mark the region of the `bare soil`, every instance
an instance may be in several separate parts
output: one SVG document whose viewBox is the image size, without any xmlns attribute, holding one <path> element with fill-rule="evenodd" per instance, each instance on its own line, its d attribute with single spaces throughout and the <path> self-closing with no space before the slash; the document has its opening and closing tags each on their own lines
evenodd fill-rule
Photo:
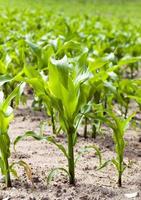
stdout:
<svg viewBox="0 0 141 200">
<path fill-rule="evenodd" d="M 29 164 L 32 170 L 32 175 L 34 186 L 31 183 L 27 178 L 25 171 L 20 167 L 16 167 L 19 175 L 19 179 L 12 177 L 12 188 L 5 188 L 4 184 L 0 182 L 0 199 L 4 199 L 19 200 L 23 199 L 30 200 L 99 200 L 126 200 L 125 193 L 131 193 L 138 192 L 138 197 L 131 199 L 141 200 L 141 154 L 140 127 L 135 130 L 131 127 L 126 133 L 125 137 L 128 144 L 125 153 L 125 162 L 128 166 L 123 175 L 123 188 L 117 188 L 117 173 L 113 165 L 111 164 L 99 171 L 95 170 L 98 166 L 98 158 L 97 158 L 94 150 L 84 154 L 77 163 L 76 170 L 76 186 L 69 186 L 67 177 L 62 172 L 56 175 L 50 185 L 47 185 L 47 177 L 50 170 L 57 167 L 67 167 L 67 162 L 63 155 L 55 146 L 44 141 L 37 141 L 32 138 L 25 139 L 17 144 L 16 153 L 12 146 L 11 151 L 12 155 L 10 161 L 13 162 L 23 160 Z M 9 133 L 12 141 L 19 135 L 23 134 L 25 131 L 29 130 L 40 131 L 40 121 L 47 120 L 42 112 L 34 111 L 29 107 L 22 107 L 16 110 L 15 114 L 15 118 L 10 127 Z M 107 127 L 103 127 L 103 135 L 96 138 L 98 139 L 92 140 L 91 138 L 85 139 L 79 135 L 77 146 L 75 148 L 75 156 L 84 146 L 95 144 L 99 146 L 103 154 L 103 159 L 107 160 L 112 158 L 115 156 L 114 149 L 114 144 L 111 137 L 112 133 Z M 64 135 L 57 137 L 57 141 L 65 145 L 66 145 L 66 140 Z M 45 134 L 51 134 L 51 127 L 46 124 L 45 130 Z M 80 135 L 82 134 L 82 127 L 79 131 Z"/>
</svg>

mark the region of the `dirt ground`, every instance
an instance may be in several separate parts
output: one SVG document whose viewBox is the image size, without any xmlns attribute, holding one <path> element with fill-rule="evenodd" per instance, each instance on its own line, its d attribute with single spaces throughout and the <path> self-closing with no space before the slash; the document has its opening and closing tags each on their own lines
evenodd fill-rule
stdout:
<svg viewBox="0 0 141 200">
<path fill-rule="evenodd" d="M 50 170 L 57 167 L 66 167 L 67 162 L 62 153 L 52 144 L 46 142 L 37 141 L 31 138 L 25 139 L 17 144 L 16 151 L 15 153 L 12 146 L 11 150 L 12 154 L 10 162 L 23 160 L 31 166 L 32 172 L 32 176 L 34 183 L 34 188 L 31 183 L 27 178 L 23 168 L 17 168 L 19 175 L 19 179 L 12 178 L 13 188 L 6 189 L 3 183 L 0 183 L 0 199 L 11 200 L 19 200 L 23 199 L 30 200 L 98 200 L 126 200 L 125 193 L 131 193 L 138 192 L 137 197 L 131 199 L 141 199 L 141 143 L 139 140 L 141 130 L 138 128 L 134 129 L 130 127 L 125 136 L 128 145 L 125 152 L 125 161 L 128 166 L 123 175 L 123 188 L 118 188 L 116 182 L 117 180 L 116 171 L 114 167 L 111 163 L 105 168 L 99 171 L 96 170 L 98 163 L 98 159 L 95 154 L 94 150 L 92 150 L 81 157 L 76 166 L 76 186 L 69 186 L 67 177 L 60 172 L 48 186 L 47 183 L 47 176 Z M 32 110 L 28 107 L 22 107 L 16 110 L 15 114 L 15 118 L 10 127 L 9 133 L 12 141 L 19 135 L 23 134 L 25 131 L 30 130 L 39 131 L 40 122 L 46 119 L 42 112 Z M 111 136 L 112 132 L 103 126 L 104 134 L 95 140 L 89 138 L 85 140 L 82 136 L 78 138 L 78 142 L 75 148 L 75 154 L 77 154 L 80 149 L 87 145 L 97 144 L 101 149 L 104 159 L 111 159 L 114 155 L 114 145 Z M 65 136 L 57 137 L 57 139 L 61 144 L 66 144 Z M 51 134 L 51 126 L 45 126 L 45 134 Z"/>
</svg>

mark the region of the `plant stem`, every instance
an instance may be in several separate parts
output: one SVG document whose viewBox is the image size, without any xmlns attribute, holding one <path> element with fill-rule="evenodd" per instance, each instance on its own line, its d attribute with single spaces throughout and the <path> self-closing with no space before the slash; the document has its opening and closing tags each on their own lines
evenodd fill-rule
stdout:
<svg viewBox="0 0 141 200">
<path fill-rule="evenodd" d="M 70 128 L 68 132 L 68 160 L 69 174 L 70 175 L 69 179 L 69 183 L 73 185 L 75 184 L 75 171 L 74 166 L 75 168 L 74 163 L 74 152 L 73 137 L 74 133 L 73 130 L 74 132 L 73 128 Z"/>
<path fill-rule="evenodd" d="M 88 120 L 86 116 L 85 118 L 84 121 L 85 119 L 84 124 L 84 137 L 86 140 L 87 136 L 87 124 Z"/>
<path fill-rule="evenodd" d="M 92 126 L 92 138 L 96 139 L 97 134 L 96 125 L 94 123 Z"/>
<path fill-rule="evenodd" d="M 125 109 L 124 119 L 125 118 L 126 119 L 127 118 L 128 110 L 128 105 Z"/>
<path fill-rule="evenodd" d="M 6 185 L 7 187 L 11 187 L 12 186 L 11 181 L 10 175 L 9 166 L 8 160 L 9 159 L 5 158 L 5 167 L 6 171 L 5 178 Z"/>
<path fill-rule="evenodd" d="M 54 112 L 52 108 L 51 113 L 51 118 L 52 130 L 53 134 L 56 134 L 56 129 L 54 117 Z"/>
<path fill-rule="evenodd" d="M 107 97 L 105 95 L 104 104 L 104 109 L 106 110 L 108 106 L 107 103 Z M 104 111 L 103 113 L 104 117 L 106 115 L 106 111 Z"/>
<path fill-rule="evenodd" d="M 121 176 L 122 176 L 121 172 L 119 172 L 118 182 L 118 186 L 121 187 L 122 187 L 122 180 Z"/>
<path fill-rule="evenodd" d="M 126 107 L 125 108 L 125 112 L 124 117 L 126 120 L 127 117 L 129 105 L 129 102 L 131 101 L 127 100 Z"/>
</svg>

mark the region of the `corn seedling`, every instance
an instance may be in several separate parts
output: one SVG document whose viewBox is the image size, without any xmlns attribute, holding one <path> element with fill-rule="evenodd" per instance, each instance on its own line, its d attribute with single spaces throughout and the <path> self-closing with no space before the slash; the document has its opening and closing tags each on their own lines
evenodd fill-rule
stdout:
<svg viewBox="0 0 141 200">
<path fill-rule="evenodd" d="M 11 100 L 19 93 L 20 87 L 20 86 L 15 89 L 14 90 L 5 100 L 4 98 L 4 94 L 1 90 L 0 95 L 0 164 L 1 172 L 4 176 L 5 178 L 5 182 L 7 187 L 11 187 L 10 170 L 11 172 L 8 160 L 10 156 L 10 139 L 8 133 L 8 131 L 9 125 L 13 118 L 13 111 L 12 107 L 10 107 Z"/>
<path fill-rule="evenodd" d="M 75 184 L 75 178 L 74 149 L 77 133 L 76 135 L 77 128 L 81 118 L 84 116 L 85 107 L 84 107 L 87 103 L 87 96 L 89 92 L 86 82 L 90 76 L 90 73 L 86 72 L 81 74 L 76 74 L 75 68 L 70 65 L 66 56 L 60 60 L 56 60 L 52 58 L 49 64 L 49 80 L 44 81 L 38 73 L 32 68 L 25 68 L 27 76 L 31 78 L 26 81 L 32 85 L 36 92 L 36 94 L 40 96 L 48 106 L 51 101 L 50 108 L 55 109 L 59 115 L 59 119 L 61 128 L 65 131 L 67 136 L 68 150 L 66 150 L 63 146 L 56 143 L 54 139 L 49 140 L 58 146 L 58 148 L 62 150 L 64 154 L 68 161 L 68 168 L 69 180 L 70 184 Z M 34 78 L 34 73 L 36 75 Z M 83 110 L 83 113 L 80 111 Z"/>
<path fill-rule="evenodd" d="M 118 173 L 118 186 L 121 187 L 122 185 L 122 175 L 126 167 L 124 164 L 124 152 L 126 144 L 125 140 L 124 139 L 124 135 L 127 128 L 132 118 L 135 114 L 135 112 L 126 119 L 120 116 L 117 116 L 114 112 L 110 111 L 107 111 L 108 115 L 110 118 L 111 119 L 105 118 L 104 121 L 113 131 L 113 138 L 115 145 L 116 158 L 114 158 L 113 157 L 112 162 L 116 168 Z"/>
</svg>

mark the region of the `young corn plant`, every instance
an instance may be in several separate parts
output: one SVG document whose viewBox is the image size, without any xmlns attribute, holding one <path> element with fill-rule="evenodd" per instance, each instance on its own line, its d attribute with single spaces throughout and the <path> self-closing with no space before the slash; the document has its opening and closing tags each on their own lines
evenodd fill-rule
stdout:
<svg viewBox="0 0 141 200">
<path fill-rule="evenodd" d="M 48 88 L 47 83 L 48 76 L 40 72 L 39 71 L 39 70 L 34 67 L 32 67 L 24 66 L 23 70 L 22 71 L 19 75 L 17 79 L 15 77 L 15 79 L 19 81 L 23 81 L 27 83 L 33 88 L 35 94 L 35 98 L 36 96 L 40 102 L 41 105 L 39 106 L 43 105 L 44 108 L 47 115 L 51 116 L 51 120 L 52 130 L 53 134 L 56 134 L 56 126 L 55 115 L 51 100 L 50 100 L 49 96 L 49 92 Z"/>
<path fill-rule="evenodd" d="M 75 68 L 70 66 L 66 56 L 63 59 L 59 60 L 51 59 L 49 66 L 49 77 L 48 86 L 50 93 L 50 97 L 53 103 L 53 107 L 58 111 L 60 120 L 61 126 L 66 133 L 67 135 L 68 150 L 66 154 L 67 155 L 68 163 L 69 180 L 70 184 L 75 184 L 75 168 L 74 151 L 74 147 L 76 139 L 76 133 L 78 122 L 80 117 L 82 117 L 80 114 L 81 110 L 86 104 L 88 92 L 89 88 L 87 87 L 86 82 L 90 76 L 91 75 L 87 72 L 81 74 L 77 74 L 77 76 L 74 72 Z"/>
<path fill-rule="evenodd" d="M 136 113 L 134 113 L 125 119 L 124 117 L 118 116 L 112 111 L 108 111 L 107 113 L 110 119 L 106 118 L 104 120 L 109 127 L 113 130 L 113 138 L 115 145 L 116 158 L 114 158 L 113 157 L 112 162 L 116 168 L 118 173 L 118 186 L 121 187 L 122 187 L 122 175 L 126 167 L 124 164 L 124 152 L 126 145 L 126 143 L 124 137 L 125 132 L 132 118 L 135 114 Z"/>
<path fill-rule="evenodd" d="M 12 171 L 12 169 L 9 164 L 8 160 L 10 156 L 10 139 L 8 133 L 8 131 L 9 125 L 13 118 L 13 110 L 11 106 L 10 108 L 10 104 L 12 100 L 15 96 L 19 94 L 19 90 L 20 88 L 19 86 L 15 89 L 14 89 L 12 93 L 5 99 L 4 98 L 4 94 L 1 90 L 0 95 L 0 166 L 2 175 L 5 177 L 5 183 L 7 187 L 11 187 L 11 184 L 10 171 Z"/>
<path fill-rule="evenodd" d="M 90 77 L 91 74 L 88 71 L 77 73 L 75 66 L 69 63 L 69 59 L 65 56 L 60 60 L 56 60 L 52 58 L 49 63 L 48 70 L 48 78 L 45 80 L 37 70 L 32 67 L 25 67 L 24 70 L 26 77 L 23 79 L 32 86 L 36 94 L 39 98 L 43 100 L 44 104 L 50 109 L 54 109 L 59 115 L 59 120 L 61 129 L 66 133 L 67 137 L 67 141 L 68 151 L 62 145 L 58 144 L 53 137 L 37 137 L 34 133 L 26 134 L 28 136 L 32 136 L 38 140 L 43 139 L 47 140 L 52 143 L 56 145 L 63 153 L 67 159 L 68 163 L 68 170 L 62 170 L 69 174 L 69 184 L 75 184 L 75 167 L 74 148 L 75 142 L 76 144 L 77 130 L 78 126 L 83 116 L 84 116 L 85 108 L 87 109 L 87 96 L 89 92 L 89 86 L 87 85 L 87 81 Z M 21 139 L 17 139 L 15 143 L 16 145 L 16 142 Z"/>
<path fill-rule="evenodd" d="M 105 82 L 109 83 L 109 79 L 112 79 L 114 75 L 115 76 L 116 76 L 114 72 L 117 68 L 117 66 L 112 66 L 111 68 L 110 61 L 104 57 L 95 59 L 91 57 L 89 57 L 88 60 L 88 67 L 93 76 L 92 77 L 89 81 L 90 93 L 89 91 L 88 101 L 92 101 L 91 106 L 87 113 L 85 115 L 84 134 L 84 138 L 88 137 L 87 136 L 87 128 L 88 122 L 91 122 L 92 128 L 92 138 L 94 138 L 94 140 L 100 131 L 101 121 L 100 123 L 97 119 L 99 116 L 100 115 L 104 114 L 104 111 L 102 107 L 102 104 L 107 104 L 107 97 L 109 94 L 107 95 L 107 91 L 105 91 Z"/>
</svg>

